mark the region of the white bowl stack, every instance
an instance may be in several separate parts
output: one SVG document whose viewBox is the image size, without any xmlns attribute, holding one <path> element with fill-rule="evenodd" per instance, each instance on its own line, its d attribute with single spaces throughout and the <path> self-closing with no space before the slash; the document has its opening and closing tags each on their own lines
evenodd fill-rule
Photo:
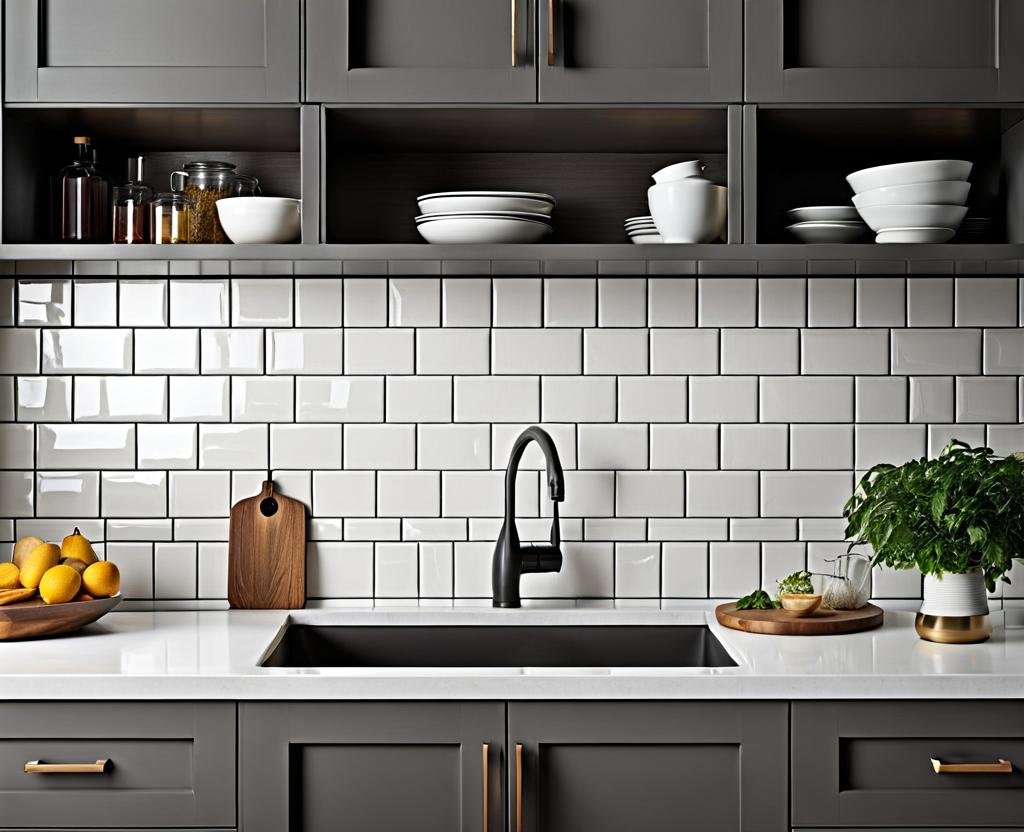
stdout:
<svg viewBox="0 0 1024 832">
<path fill-rule="evenodd" d="M 876 243 L 942 243 L 952 239 L 967 213 L 966 201 L 971 185 L 967 181 L 972 169 L 972 162 L 957 160 L 926 160 L 867 168 L 850 174 L 846 179 L 855 192 L 853 202 L 860 215 L 876 234 Z"/>
<path fill-rule="evenodd" d="M 505 191 L 460 191 L 427 194 L 416 197 L 421 214 L 415 218 L 418 232 L 428 243 L 482 244 L 538 242 L 551 233 L 551 216 L 556 204 L 555 199 L 548 194 Z"/>
<path fill-rule="evenodd" d="M 787 230 L 802 242 L 811 244 L 816 243 L 851 243 L 856 242 L 863 237 L 867 229 L 853 205 L 838 205 L 834 206 L 808 206 L 795 208 L 787 211 L 787 218 L 791 224 L 787 226 Z"/>
<path fill-rule="evenodd" d="M 651 215 L 628 218 L 624 224 L 626 232 L 633 244 L 659 244 L 664 241 Z"/>
</svg>

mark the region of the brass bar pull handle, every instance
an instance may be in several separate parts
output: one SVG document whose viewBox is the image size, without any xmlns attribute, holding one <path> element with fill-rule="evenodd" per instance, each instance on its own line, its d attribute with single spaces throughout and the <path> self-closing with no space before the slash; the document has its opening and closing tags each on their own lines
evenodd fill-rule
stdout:
<svg viewBox="0 0 1024 832">
<path fill-rule="evenodd" d="M 24 768 L 24 773 L 45 774 L 102 774 L 108 772 L 109 764 L 109 759 L 101 759 L 91 763 L 45 763 L 37 760 L 26 762 Z"/>
<path fill-rule="evenodd" d="M 517 67 L 517 58 L 518 46 L 517 41 L 518 19 L 518 0 L 511 0 L 511 65 L 513 68 Z"/>
<path fill-rule="evenodd" d="M 523 747 L 521 743 L 515 744 L 516 786 L 516 832 L 522 832 L 523 824 L 523 784 L 522 767 Z"/>
<path fill-rule="evenodd" d="M 555 66 L 555 0 L 548 0 L 547 17 L 548 30 L 547 33 L 547 66 Z"/>
<path fill-rule="evenodd" d="M 954 764 L 944 763 L 937 759 L 932 758 L 931 763 L 936 774 L 976 773 L 981 774 L 1013 774 L 1013 764 L 1009 761 L 1001 759 L 994 763 L 966 763 Z"/>
<path fill-rule="evenodd" d="M 482 790 L 483 832 L 488 832 L 489 822 L 489 743 L 482 743 Z"/>
</svg>

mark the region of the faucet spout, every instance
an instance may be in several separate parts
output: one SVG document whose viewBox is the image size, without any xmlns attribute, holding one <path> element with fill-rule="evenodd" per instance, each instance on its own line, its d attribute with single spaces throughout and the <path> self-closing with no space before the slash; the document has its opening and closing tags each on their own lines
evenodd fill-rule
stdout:
<svg viewBox="0 0 1024 832">
<path fill-rule="evenodd" d="M 504 521 L 496 543 L 492 565 L 493 606 L 515 608 L 521 606 L 520 577 L 525 572 L 560 572 L 563 558 L 560 549 L 560 533 L 557 504 L 565 499 L 564 476 L 557 450 L 550 435 L 540 427 L 532 426 L 523 431 L 513 445 L 505 477 L 505 508 Z M 525 449 L 531 441 L 536 441 L 545 456 L 549 491 L 554 505 L 550 544 L 522 546 L 516 526 L 515 486 L 520 462 Z"/>
</svg>

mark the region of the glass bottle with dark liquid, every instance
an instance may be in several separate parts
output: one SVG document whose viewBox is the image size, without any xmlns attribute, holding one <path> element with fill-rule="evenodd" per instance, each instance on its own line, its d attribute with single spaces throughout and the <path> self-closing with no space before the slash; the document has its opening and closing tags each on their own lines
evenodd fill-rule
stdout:
<svg viewBox="0 0 1024 832">
<path fill-rule="evenodd" d="M 98 243 L 107 241 L 107 184 L 97 171 L 95 165 L 95 153 L 90 145 L 90 137 L 76 136 L 74 140 L 76 156 L 73 162 L 61 170 L 57 180 L 56 207 L 58 213 L 56 227 L 59 241 L 65 243 Z"/>
</svg>

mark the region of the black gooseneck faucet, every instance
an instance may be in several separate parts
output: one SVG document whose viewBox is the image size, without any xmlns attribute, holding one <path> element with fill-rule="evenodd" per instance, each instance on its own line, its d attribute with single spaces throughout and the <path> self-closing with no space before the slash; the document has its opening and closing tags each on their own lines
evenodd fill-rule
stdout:
<svg viewBox="0 0 1024 832">
<path fill-rule="evenodd" d="M 504 521 L 496 543 L 492 565 L 493 607 L 516 608 L 521 607 L 520 576 L 525 573 L 560 572 L 563 558 L 560 548 L 560 535 L 558 503 L 565 500 L 563 472 L 555 445 L 550 435 L 540 427 L 532 426 L 523 431 L 513 445 L 505 477 L 505 508 Z M 545 456 L 549 489 L 553 505 L 553 518 L 549 544 L 521 544 L 516 527 L 515 487 L 519 464 L 526 448 L 531 441 L 537 442 Z"/>
</svg>

